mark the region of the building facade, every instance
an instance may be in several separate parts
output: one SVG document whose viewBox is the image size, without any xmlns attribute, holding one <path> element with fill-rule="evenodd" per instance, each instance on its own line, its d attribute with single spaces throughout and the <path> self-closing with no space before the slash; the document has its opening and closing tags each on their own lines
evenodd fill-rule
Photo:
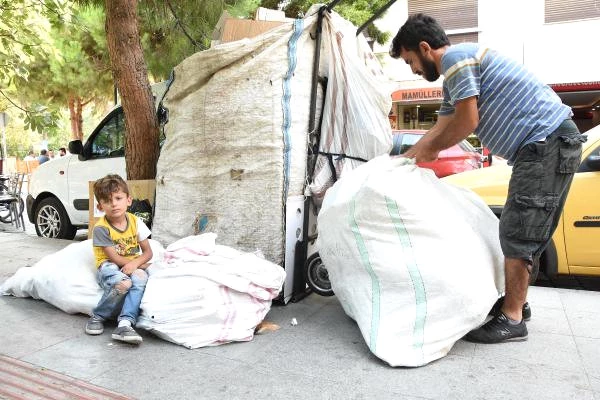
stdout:
<svg viewBox="0 0 600 400">
<path fill-rule="evenodd" d="M 374 50 L 383 62 L 386 74 L 398 83 L 392 97 L 393 103 L 390 120 L 393 127 L 399 129 L 430 129 L 437 120 L 437 111 L 441 103 L 443 77 L 432 83 L 412 74 L 411 70 L 401 59 L 395 60 L 387 55 L 392 38 L 410 14 L 422 12 L 435 17 L 445 29 L 452 44 L 463 42 L 476 42 L 494 49 L 523 63 L 544 82 L 552 87 L 565 103 L 572 108 L 575 121 L 583 132 L 600 123 L 600 52 L 594 47 L 594 38 L 600 31 L 600 0 L 505 0 L 501 2 L 490 0 L 398 0 L 377 23 L 379 29 L 393 33 L 389 43 L 382 46 L 375 45 Z"/>
</svg>

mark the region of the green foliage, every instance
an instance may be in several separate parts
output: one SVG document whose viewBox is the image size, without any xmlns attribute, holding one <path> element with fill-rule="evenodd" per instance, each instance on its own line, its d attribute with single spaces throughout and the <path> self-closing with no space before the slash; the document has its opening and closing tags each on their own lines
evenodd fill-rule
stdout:
<svg viewBox="0 0 600 400">
<path fill-rule="evenodd" d="M 53 26 L 49 33 L 49 41 L 52 46 L 52 53 L 30 65 L 30 76 L 27 81 L 17 80 L 16 84 L 20 93 L 25 95 L 29 100 L 67 106 L 69 99 L 80 98 L 85 101 L 98 100 L 109 98 L 112 88 L 112 76 L 109 63 L 104 32 L 104 14 L 101 9 L 93 7 L 88 7 L 80 9 L 74 8 L 67 23 Z"/>
<path fill-rule="evenodd" d="M 22 111 L 26 126 L 39 132 L 56 126 L 57 111 L 50 109 L 42 104 L 30 104 L 23 93 L 17 91 L 17 82 L 28 82 L 31 76 L 31 66 L 49 56 L 52 52 L 52 43 L 48 40 L 50 28 L 61 25 L 68 9 L 66 0 L 43 0 L 39 1 L 29 0 L 0 0 L 0 79 L 1 95 L 6 98 L 7 104 Z"/>
<path fill-rule="evenodd" d="M 52 110 L 45 106 L 34 102 L 30 107 L 21 117 L 23 119 L 25 128 L 42 133 L 50 130 L 54 130 L 58 127 L 57 121 L 59 117 L 59 111 L 55 109 Z"/>
<path fill-rule="evenodd" d="M 335 6 L 334 10 L 358 27 L 368 20 L 380 9 L 390 1 L 388 0 L 343 0 Z M 262 0 L 260 5 L 265 8 L 276 9 L 284 5 L 283 9 L 287 17 L 294 18 L 302 17 L 313 4 L 328 4 L 332 1 L 327 2 L 322 0 L 291 0 L 287 2 L 279 0 Z M 390 32 L 381 32 L 374 24 L 370 24 L 366 29 L 365 35 L 382 45 L 390 38 Z"/>
<path fill-rule="evenodd" d="M 172 1 L 148 1 L 139 3 L 138 10 L 140 33 L 144 50 L 144 56 L 149 71 L 156 81 L 166 79 L 174 67 L 186 58 L 195 53 L 209 48 L 214 28 L 224 10 L 233 16 L 240 17 L 248 17 L 255 11 L 259 4 L 260 0 L 194 0 Z"/>
</svg>

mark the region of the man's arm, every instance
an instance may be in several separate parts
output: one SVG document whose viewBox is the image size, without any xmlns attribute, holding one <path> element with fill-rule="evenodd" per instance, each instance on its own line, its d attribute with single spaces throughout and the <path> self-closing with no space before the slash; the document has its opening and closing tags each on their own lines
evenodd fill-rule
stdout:
<svg viewBox="0 0 600 400">
<path fill-rule="evenodd" d="M 417 162 L 427 162 L 437 159 L 439 152 L 448 148 L 458 143 L 470 135 L 477 127 L 479 120 L 477 105 L 477 97 L 473 96 L 456 102 L 454 114 L 439 117 L 437 123 L 413 146 L 403 156 L 410 158 L 415 158 Z"/>
</svg>

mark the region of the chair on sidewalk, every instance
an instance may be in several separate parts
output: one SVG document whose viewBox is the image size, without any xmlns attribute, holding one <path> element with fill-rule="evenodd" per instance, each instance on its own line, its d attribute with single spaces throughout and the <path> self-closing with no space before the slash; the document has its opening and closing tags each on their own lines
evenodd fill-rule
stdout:
<svg viewBox="0 0 600 400">
<path fill-rule="evenodd" d="M 24 203 L 21 196 L 23 183 L 25 177 L 25 173 L 16 173 L 11 175 L 8 181 L 8 192 L 0 194 L 0 207 L 7 211 L 7 213 L 2 213 L 2 221 L 8 223 L 12 222 L 18 230 L 20 228 L 25 230 L 25 225 L 23 215 L 24 207 Z"/>
<path fill-rule="evenodd" d="M 39 166 L 39 162 L 37 159 L 31 160 L 22 160 L 16 159 L 16 168 L 17 172 L 25 174 L 25 178 L 27 179 L 27 190 L 29 193 L 30 179 L 31 175 Z"/>
</svg>

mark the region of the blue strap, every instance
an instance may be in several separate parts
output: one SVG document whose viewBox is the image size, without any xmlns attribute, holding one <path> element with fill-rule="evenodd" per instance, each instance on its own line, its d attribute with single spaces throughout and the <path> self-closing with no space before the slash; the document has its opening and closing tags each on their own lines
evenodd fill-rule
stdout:
<svg viewBox="0 0 600 400">
<path fill-rule="evenodd" d="M 290 135 L 291 117 L 291 109 L 290 105 L 291 93 L 291 80 L 294 74 L 297 62 L 297 42 L 304 29 L 304 19 L 296 19 L 294 22 L 294 31 L 288 42 L 288 69 L 283 80 L 283 94 L 282 101 L 283 119 L 282 128 L 284 144 L 284 192 L 283 196 L 284 205 L 288 196 L 289 188 L 289 179 L 291 164 L 291 139 Z"/>
</svg>

